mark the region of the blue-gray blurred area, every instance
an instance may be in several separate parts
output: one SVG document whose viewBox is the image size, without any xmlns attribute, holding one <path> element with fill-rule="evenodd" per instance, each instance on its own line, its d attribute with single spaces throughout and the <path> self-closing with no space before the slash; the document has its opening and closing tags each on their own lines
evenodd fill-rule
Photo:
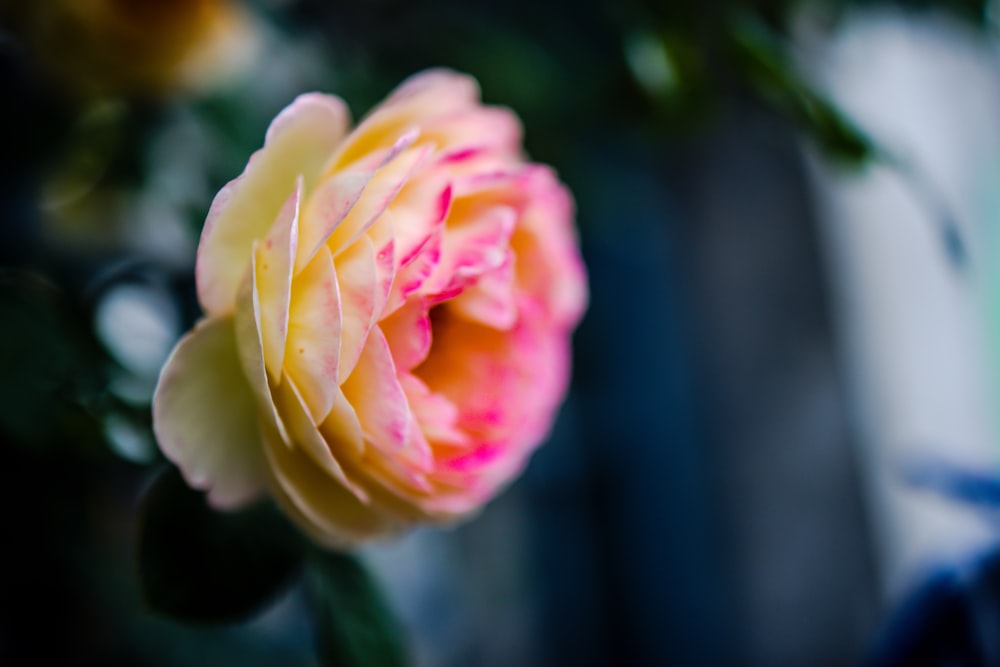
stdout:
<svg viewBox="0 0 1000 667">
<path fill-rule="evenodd" d="M 0 382 L 0 510 L 4 518 L 0 575 L 0 665 L 306 666 L 316 664 L 307 598 L 298 584 L 245 624 L 191 628 L 152 613 L 138 591 L 135 558 L 139 500 L 164 461 L 151 440 L 149 402 L 159 366 L 176 338 L 199 317 L 192 272 L 193 252 L 211 198 L 261 143 L 268 120 L 297 94 L 311 89 L 341 94 L 358 116 L 405 77 L 428 66 L 447 66 L 477 76 L 486 102 L 511 106 L 522 118 L 531 159 L 553 165 L 574 194 L 591 295 L 590 309 L 575 335 L 573 385 L 551 435 L 517 483 L 472 522 L 450 530 L 426 529 L 364 552 L 403 626 L 418 664 L 430 667 L 576 665 L 816 667 L 864 664 L 885 618 L 871 502 L 863 495 L 857 430 L 851 420 L 829 272 L 805 150 L 840 168 L 860 168 L 878 156 L 874 145 L 827 101 L 796 66 L 795 20 L 805 15 L 831 33 L 848 5 L 887 5 L 918 14 L 936 3 L 746 1 L 694 2 L 531 1 L 263 0 L 245 4 L 259 30 L 258 57 L 250 72 L 216 89 L 172 93 L 126 90 L 80 93 L 39 54 L 47 45 L 11 3 L 0 2 Z M 944 3 L 973 30 L 989 32 L 987 2 Z"/>
</svg>

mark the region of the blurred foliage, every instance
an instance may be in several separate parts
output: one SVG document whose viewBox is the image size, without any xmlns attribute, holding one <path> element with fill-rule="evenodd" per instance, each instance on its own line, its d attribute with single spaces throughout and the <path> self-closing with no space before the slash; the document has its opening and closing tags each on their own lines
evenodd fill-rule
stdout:
<svg viewBox="0 0 1000 667">
<path fill-rule="evenodd" d="M 56 448 L 72 448 L 93 453 L 102 451 L 102 437 L 95 416 L 110 408 L 102 392 L 106 382 L 106 358 L 88 327 L 89 321 L 85 313 L 50 283 L 36 275 L 3 270 L 0 274 L 0 319 L 4 324 L 0 331 L 0 435 L 5 442 L 42 451 Z"/>
</svg>

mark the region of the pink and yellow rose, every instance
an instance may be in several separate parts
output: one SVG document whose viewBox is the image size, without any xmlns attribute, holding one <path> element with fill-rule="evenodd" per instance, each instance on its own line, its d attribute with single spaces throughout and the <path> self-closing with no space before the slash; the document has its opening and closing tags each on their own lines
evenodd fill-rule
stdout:
<svg viewBox="0 0 1000 667">
<path fill-rule="evenodd" d="M 269 492 L 304 531 L 326 546 L 347 546 L 419 523 L 452 521 L 478 509 L 521 470 L 530 454 L 546 436 L 568 383 L 571 332 L 583 313 L 587 298 L 585 272 L 578 253 L 571 196 L 549 168 L 524 161 L 519 121 L 509 110 L 481 105 L 474 79 L 437 69 L 413 76 L 350 131 L 346 105 L 337 97 L 311 93 L 298 98 L 272 122 L 263 145 L 241 175 L 216 195 L 202 234 L 196 268 L 198 295 L 206 316 L 178 344 L 162 372 L 154 401 L 154 430 L 164 454 L 219 508 L 236 508 Z"/>
</svg>

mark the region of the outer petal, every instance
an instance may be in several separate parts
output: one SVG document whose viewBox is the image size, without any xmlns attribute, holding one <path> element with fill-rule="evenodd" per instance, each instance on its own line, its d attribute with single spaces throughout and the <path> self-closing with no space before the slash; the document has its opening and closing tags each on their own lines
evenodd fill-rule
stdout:
<svg viewBox="0 0 1000 667">
<path fill-rule="evenodd" d="M 252 243 L 264 237 L 299 177 L 303 177 L 306 190 L 310 190 L 329 157 L 345 135 L 348 121 L 346 107 L 339 98 L 318 94 L 308 94 L 299 97 L 273 121 L 267 133 L 264 147 L 254 155 L 243 174 L 221 190 L 213 202 L 201 236 L 196 266 L 199 301 L 207 314 L 214 315 L 228 313 L 233 309 L 237 288 L 247 266 Z"/>
<path fill-rule="evenodd" d="M 232 318 L 217 318 L 203 321 L 179 342 L 161 373 L 153 402 L 153 426 L 156 437 L 165 455 L 179 467 L 191 487 L 208 491 L 209 502 L 218 508 L 235 508 L 258 498 L 266 487 L 266 471 L 254 397 L 241 368 Z"/>
</svg>

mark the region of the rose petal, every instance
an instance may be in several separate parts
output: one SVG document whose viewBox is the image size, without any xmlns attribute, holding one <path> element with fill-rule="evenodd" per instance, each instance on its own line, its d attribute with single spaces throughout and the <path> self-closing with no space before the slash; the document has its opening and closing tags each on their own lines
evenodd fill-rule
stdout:
<svg viewBox="0 0 1000 667">
<path fill-rule="evenodd" d="M 512 456 L 532 448 L 542 440 L 551 422 L 552 413 L 563 394 L 569 373 L 569 341 L 563 332 L 553 328 L 545 313 L 531 302 L 522 302 L 518 304 L 519 319 L 510 331 L 501 331 L 461 318 L 444 308 L 440 315 L 435 314 L 434 341 L 430 355 L 414 372 L 429 388 L 450 400 L 459 410 L 458 426 L 481 442 L 505 442 Z"/>
<path fill-rule="evenodd" d="M 303 182 L 300 177 L 293 193 L 286 202 L 263 242 L 255 246 L 255 279 L 260 301 L 260 324 L 265 366 L 272 381 L 276 383 L 280 381 L 285 352 L 289 313 L 290 296 L 294 263 L 298 241 L 298 224 Z"/>
<path fill-rule="evenodd" d="M 396 239 L 399 256 L 398 267 L 402 267 L 412 262 L 431 236 L 444 224 L 450 210 L 452 198 L 452 188 L 445 172 L 425 172 L 416 176 L 408 182 L 393 201 L 390 209 L 396 221 Z"/>
<path fill-rule="evenodd" d="M 519 188 L 529 195 L 520 223 L 511 239 L 511 245 L 518 259 L 516 267 L 516 282 L 520 293 L 526 297 L 541 298 L 554 323 L 559 327 L 572 328 L 580 320 L 588 301 L 586 272 L 578 251 L 576 232 L 573 224 L 574 212 L 572 197 L 549 168 L 533 165 L 519 178 Z"/>
<path fill-rule="evenodd" d="M 427 304 L 421 298 L 414 298 L 409 300 L 391 315 L 381 321 L 379 325 L 387 340 L 396 367 L 401 373 L 412 369 L 425 359 L 431 347 L 431 322 L 429 317 Z"/>
<path fill-rule="evenodd" d="M 396 256 L 396 229 L 395 216 L 391 210 L 386 210 L 379 218 L 377 222 L 368 230 L 367 239 L 371 242 L 374 255 L 375 279 L 376 283 L 374 292 L 375 296 L 371 325 L 375 324 L 380 320 L 390 295 L 395 276 Z"/>
<path fill-rule="evenodd" d="M 361 122 L 341 149 L 332 165 L 333 169 L 340 169 L 393 142 L 399 136 L 417 124 L 438 115 L 447 115 L 466 109 L 475 108 L 479 98 L 479 87 L 475 80 L 470 77 L 445 70 L 431 70 L 416 75 L 399 86 L 391 96 L 378 106 Z"/>
<path fill-rule="evenodd" d="M 339 382 L 343 383 L 353 371 L 361 355 L 375 316 L 376 308 L 379 297 L 379 276 L 374 248 L 368 237 L 362 237 L 347 251 L 335 259 L 336 272 L 340 288 L 342 318 L 341 323 L 341 344 L 338 371 Z"/>
<path fill-rule="evenodd" d="M 284 366 L 300 390 L 314 420 L 322 421 L 332 408 L 335 397 L 339 392 L 338 365 L 341 352 L 341 299 L 335 267 L 329 251 L 323 246 L 310 263 L 295 279 L 291 293 L 287 343 Z"/>
<path fill-rule="evenodd" d="M 464 452 L 470 442 L 469 436 L 457 427 L 459 412 L 454 403 L 441 394 L 433 392 L 417 377 L 409 373 L 404 373 L 399 377 L 412 412 L 420 425 L 421 429 L 436 451 L 443 447 L 457 447 Z"/>
<path fill-rule="evenodd" d="M 259 243 L 254 241 L 251 251 L 251 265 L 240 286 L 236 299 L 235 328 L 237 347 L 243 371 L 256 400 L 261 427 L 265 436 L 271 434 L 291 446 L 287 432 L 275 408 L 264 360 L 264 355 L 261 322 L 261 307 L 257 281 L 253 278 L 257 273 L 256 256 Z"/>
<path fill-rule="evenodd" d="M 332 409 L 318 428 L 333 452 L 347 452 L 355 454 L 362 454 L 365 450 L 364 438 L 358 415 L 338 385 Z"/>
<path fill-rule="evenodd" d="M 500 107 L 478 107 L 446 115 L 438 115 L 419 125 L 421 141 L 429 141 L 441 146 L 462 147 L 467 150 L 478 149 L 490 153 L 502 155 L 511 160 L 519 156 L 522 137 L 522 130 L 520 122 L 515 114 L 508 109 Z"/>
<path fill-rule="evenodd" d="M 388 344 L 380 328 L 376 326 L 371 330 L 356 368 L 342 386 L 345 395 L 357 413 L 366 439 L 375 447 L 383 451 L 401 453 L 408 439 L 410 415 L 406 397 L 399 383 L 396 371 Z"/>
<path fill-rule="evenodd" d="M 264 146 L 254 155 L 243 174 L 222 189 L 213 202 L 201 236 L 196 263 L 196 276 L 199 300 L 206 313 L 213 315 L 231 313 L 239 283 L 246 269 L 253 241 L 264 237 L 300 176 L 308 193 L 329 157 L 346 133 L 348 113 L 340 98 L 317 94 L 307 94 L 299 97 L 274 120 L 268 130 Z"/>
<path fill-rule="evenodd" d="M 301 230 L 301 244 L 303 251 L 299 253 L 296 263 L 296 273 L 300 272 L 312 259 L 318 250 L 323 247 L 332 232 L 355 205 L 371 179 L 373 172 L 347 172 L 338 174 L 320 183 L 307 204 L 304 215 L 305 222 Z"/>
<path fill-rule="evenodd" d="M 397 271 L 388 301 L 383 311 L 383 317 L 393 313 L 413 294 L 417 293 L 427 280 L 434 272 L 440 261 L 444 230 L 442 224 L 438 226 L 416 252 L 410 262 Z"/>
<path fill-rule="evenodd" d="M 454 312 L 467 319 L 501 330 L 510 329 L 515 323 L 518 315 L 514 291 L 514 255 L 509 250 L 505 252 L 505 260 L 500 266 L 479 276 L 474 283 L 454 299 L 449 302 L 448 307 Z"/>
<path fill-rule="evenodd" d="M 156 437 L 165 455 L 179 467 L 191 487 L 207 491 L 209 503 L 219 508 L 236 508 L 257 499 L 266 488 L 266 471 L 254 397 L 241 368 L 232 318 L 205 319 L 180 341 L 163 368 L 153 400 L 153 426 Z"/>
<path fill-rule="evenodd" d="M 517 220 L 517 212 L 512 208 L 501 206 L 490 208 L 470 220 L 463 220 L 459 202 L 456 203 L 455 217 L 465 223 L 455 227 L 450 227 L 444 236 L 441 258 L 432 275 L 420 288 L 419 293 L 441 300 L 454 297 L 481 275 L 498 268 L 506 261 L 509 241 Z"/>
<path fill-rule="evenodd" d="M 427 146 L 403 151 L 393 159 L 376 170 L 360 197 L 344 218 L 331 232 L 326 243 L 335 256 L 347 248 L 372 226 L 380 215 L 390 204 L 413 174 L 417 170 L 426 162 L 434 147 Z"/>
</svg>

